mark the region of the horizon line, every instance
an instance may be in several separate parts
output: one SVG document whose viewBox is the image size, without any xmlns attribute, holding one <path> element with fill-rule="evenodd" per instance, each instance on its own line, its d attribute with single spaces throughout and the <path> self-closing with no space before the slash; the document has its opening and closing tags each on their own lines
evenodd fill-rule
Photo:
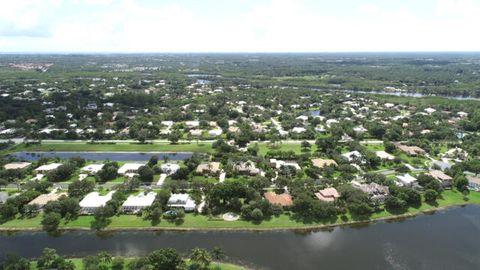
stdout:
<svg viewBox="0 0 480 270">
<path fill-rule="evenodd" d="M 226 52 L 218 51 L 189 51 L 183 51 L 147 52 L 137 51 L 139 52 L 117 51 L 53 51 L 49 52 L 45 51 L 40 51 L 0 52 L 0 55 L 7 55 L 50 54 L 59 55 L 78 54 L 82 54 L 86 55 L 91 54 L 373 54 L 377 53 L 384 54 L 423 54 L 421 53 L 430 54 L 455 54 L 464 53 L 471 54 L 480 53 L 480 50 L 476 51 L 444 51 L 440 50 L 436 51 L 435 50 L 429 51 L 390 51 L 385 51 L 297 51 L 275 51 L 271 52 L 265 51 L 224 51 Z"/>
</svg>

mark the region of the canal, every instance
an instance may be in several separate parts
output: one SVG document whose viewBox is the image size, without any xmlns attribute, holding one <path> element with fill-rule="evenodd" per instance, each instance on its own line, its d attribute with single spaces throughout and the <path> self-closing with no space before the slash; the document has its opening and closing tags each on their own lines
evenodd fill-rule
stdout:
<svg viewBox="0 0 480 270">
<path fill-rule="evenodd" d="M 14 157 L 19 160 L 35 161 L 42 157 L 53 158 L 67 159 L 71 157 L 78 156 L 87 160 L 102 161 L 100 160 L 121 161 L 147 161 L 153 156 L 157 156 L 159 160 L 163 160 L 165 156 L 170 160 L 184 160 L 191 157 L 193 153 L 189 152 L 180 152 L 176 153 L 168 152 L 149 152 L 145 153 L 133 152 L 17 152 L 10 155 Z"/>
<path fill-rule="evenodd" d="M 236 231 L 202 232 L 198 231 L 182 232 L 117 232 L 100 236 L 92 232 L 67 232 L 60 236 L 50 236 L 43 232 L 26 232 L 0 235 L 0 255 L 13 252 L 30 257 L 39 256 L 43 248 L 48 247 L 55 248 L 61 254 L 72 256 L 83 256 L 104 250 L 116 255 L 142 255 L 159 248 L 172 247 L 184 252 L 195 247 L 211 248 L 217 246 L 222 248 L 229 257 L 230 261 L 258 269 L 395 269 L 480 269 L 480 206 L 466 206 L 395 222 L 381 222 L 363 226 L 336 228 L 329 231 L 301 232 L 286 231 L 258 232 L 240 232 Z"/>
</svg>

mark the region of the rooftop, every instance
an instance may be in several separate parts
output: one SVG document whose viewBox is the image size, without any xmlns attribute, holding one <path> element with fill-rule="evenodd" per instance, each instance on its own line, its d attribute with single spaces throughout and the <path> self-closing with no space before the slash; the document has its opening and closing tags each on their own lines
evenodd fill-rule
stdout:
<svg viewBox="0 0 480 270">
<path fill-rule="evenodd" d="M 80 203 L 80 207 L 84 208 L 105 206 L 106 203 L 110 200 L 111 200 L 112 196 L 115 192 L 116 191 L 110 191 L 109 193 L 103 196 L 99 194 L 101 193 L 96 192 L 92 192 L 85 196 Z"/>
<path fill-rule="evenodd" d="M 277 194 L 274 192 L 269 191 L 264 194 L 265 199 L 269 201 L 272 204 L 278 204 L 282 206 L 291 206 L 293 203 L 292 196 L 286 193 L 281 194 Z"/>
</svg>

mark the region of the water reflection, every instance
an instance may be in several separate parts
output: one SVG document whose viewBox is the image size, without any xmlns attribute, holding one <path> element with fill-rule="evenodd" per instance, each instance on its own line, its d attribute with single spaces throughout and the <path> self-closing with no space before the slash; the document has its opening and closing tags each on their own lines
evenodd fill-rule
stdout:
<svg viewBox="0 0 480 270">
<path fill-rule="evenodd" d="M 39 256 L 43 248 L 48 247 L 55 248 L 62 254 L 70 256 L 82 256 L 104 250 L 116 255 L 124 255 L 133 256 L 142 255 L 159 248 L 172 247 L 184 253 L 195 247 L 212 248 L 221 247 L 233 262 L 241 262 L 251 267 L 270 269 L 377 269 L 480 269 L 480 206 L 468 206 L 463 208 L 456 208 L 446 211 L 439 211 L 432 215 L 424 215 L 414 218 L 403 219 L 399 222 L 378 222 L 370 225 L 348 226 L 318 230 L 257 232 L 241 231 L 193 231 L 179 232 L 125 231 L 97 235 L 95 232 L 83 231 L 63 232 L 61 236 L 53 237 L 43 232 L 4 233 L 0 235 L 0 255 L 10 252 L 16 252 L 29 257 Z"/>
</svg>

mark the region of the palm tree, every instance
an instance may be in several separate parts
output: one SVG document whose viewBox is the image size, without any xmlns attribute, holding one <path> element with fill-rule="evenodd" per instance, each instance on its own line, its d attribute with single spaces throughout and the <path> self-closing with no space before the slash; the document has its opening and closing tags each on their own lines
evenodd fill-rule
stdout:
<svg viewBox="0 0 480 270">
<path fill-rule="evenodd" d="M 226 256 L 223 250 L 222 249 L 218 247 L 214 247 L 211 252 L 211 255 L 213 259 L 218 261 L 219 260 L 223 260 Z"/>
<path fill-rule="evenodd" d="M 191 252 L 190 257 L 192 264 L 196 264 L 199 268 L 197 269 L 209 269 L 212 259 L 212 257 L 209 251 L 205 249 L 198 248 L 194 248 Z"/>
</svg>

